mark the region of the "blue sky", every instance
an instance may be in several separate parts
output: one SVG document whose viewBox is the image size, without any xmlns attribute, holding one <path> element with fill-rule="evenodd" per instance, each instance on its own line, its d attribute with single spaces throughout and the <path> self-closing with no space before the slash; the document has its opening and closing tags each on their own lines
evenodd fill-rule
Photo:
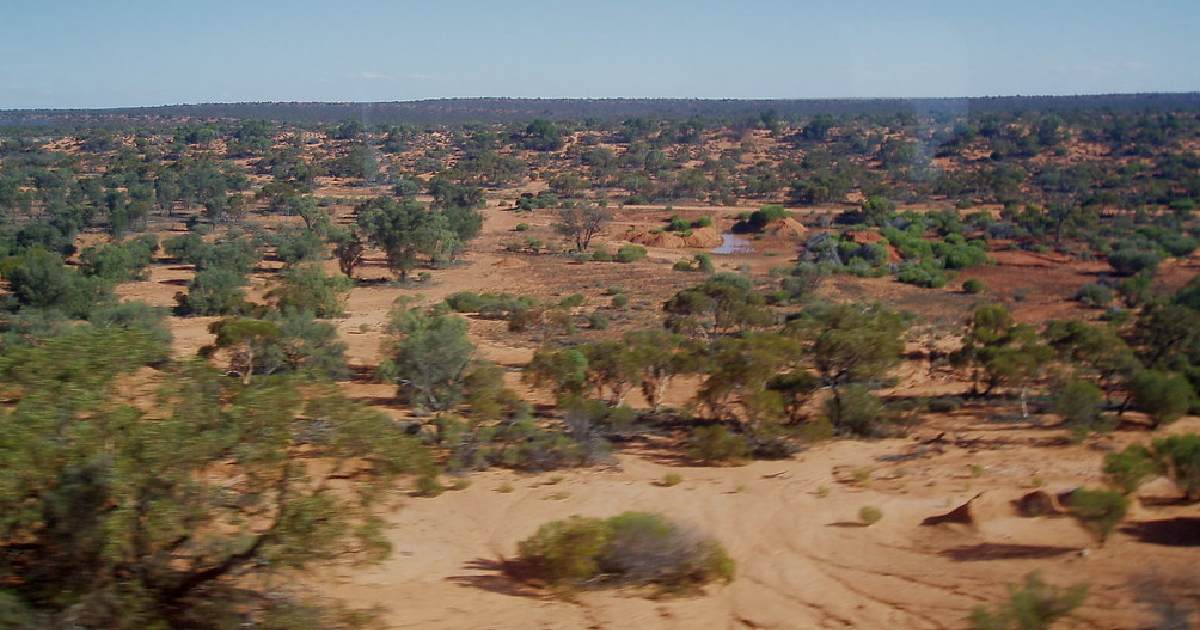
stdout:
<svg viewBox="0 0 1200 630">
<path fill-rule="evenodd" d="M 721 2 L 701 0 L 484 1 L 248 0 L 0 0 L 0 108 L 133 106 L 212 101 L 312 100 L 402 100 L 455 96 L 776 98 L 1044 94 L 1200 90 L 1200 0 L 1008 0 L 1004 2 L 890 0 L 823 2 L 760 0 Z"/>
</svg>

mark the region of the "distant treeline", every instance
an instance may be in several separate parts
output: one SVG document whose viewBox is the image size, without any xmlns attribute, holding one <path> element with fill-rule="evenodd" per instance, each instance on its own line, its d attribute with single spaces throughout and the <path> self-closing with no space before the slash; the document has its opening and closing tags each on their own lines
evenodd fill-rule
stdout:
<svg viewBox="0 0 1200 630">
<path fill-rule="evenodd" d="M 619 120 L 635 117 L 682 119 L 694 117 L 726 120 L 756 117 L 768 111 L 782 119 L 797 119 L 820 114 L 845 115 L 893 114 L 898 113 L 945 114 L 1095 111 L 1133 112 L 1200 111 L 1200 92 L 1183 93 L 1123 94 L 1066 96 L 1012 96 L 967 98 L 783 99 L 744 100 L 619 98 L 601 99 L 464 98 L 368 103 L 344 102 L 271 102 L 215 103 L 103 109 L 46 109 L 0 110 L 0 125 L 38 126 L 57 125 L 117 126 L 130 122 L 173 122 L 183 118 L 208 119 L 260 119 L 294 123 L 324 123 L 355 119 L 369 125 L 492 123 L 523 121 L 535 118 L 562 120 Z"/>
</svg>

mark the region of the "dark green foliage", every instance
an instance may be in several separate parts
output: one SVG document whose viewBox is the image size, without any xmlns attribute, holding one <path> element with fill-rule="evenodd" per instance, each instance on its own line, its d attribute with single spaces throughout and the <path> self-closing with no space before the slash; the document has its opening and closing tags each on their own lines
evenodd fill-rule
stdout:
<svg viewBox="0 0 1200 630">
<path fill-rule="evenodd" d="M 379 367 L 381 377 L 398 385 L 400 395 L 420 410 L 443 411 L 451 408 L 462 400 L 464 380 L 475 348 L 467 338 L 467 322 L 461 317 L 423 310 L 402 307 L 392 313 L 389 330 L 394 336 L 387 350 L 388 359 Z"/>
<path fill-rule="evenodd" d="M 250 272 L 261 258 L 258 246 L 248 237 L 230 234 L 213 244 L 205 242 L 201 236 L 191 233 L 167 239 L 163 244 L 164 252 L 183 263 L 194 265 L 198 271 L 220 268 L 230 269 L 242 274 Z"/>
<path fill-rule="evenodd" d="M 320 259 L 325 255 L 325 249 L 324 244 L 319 234 L 312 230 L 304 228 L 281 230 L 274 234 L 271 240 L 276 250 L 276 257 L 288 265 L 293 265 L 300 262 Z"/>
<path fill-rule="evenodd" d="M 1193 394 L 1191 386 L 1183 376 L 1157 370 L 1143 370 L 1134 375 L 1129 384 L 1132 402 L 1135 408 L 1146 413 L 1150 418 L 1154 427 L 1171 423 L 1186 413 L 1190 406 Z"/>
<path fill-rule="evenodd" d="M 765 306 L 765 299 L 754 291 L 750 279 L 736 274 L 718 273 L 696 287 L 680 291 L 663 306 L 668 315 L 666 326 L 674 331 L 704 334 L 722 334 L 748 329 L 773 323 L 774 316 Z"/>
<path fill-rule="evenodd" d="M 836 388 L 825 403 L 825 417 L 837 432 L 844 435 L 863 436 L 868 437 L 877 435 L 881 432 L 880 422 L 884 413 L 883 402 L 866 387 L 860 384 L 853 384 L 847 386 Z"/>
<path fill-rule="evenodd" d="M 1071 492 L 1066 502 L 1067 511 L 1103 544 L 1121 521 L 1125 518 L 1129 505 L 1129 499 L 1122 492 L 1106 490 L 1092 490 L 1080 488 Z"/>
<path fill-rule="evenodd" d="M 267 293 L 267 297 L 275 301 L 277 308 L 281 311 L 305 311 L 320 319 L 325 319 L 342 316 L 347 293 L 352 287 L 352 282 L 347 276 L 327 275 L 319 264 L 292 267 L 282 272 L 276 285 Z"/>
<path fill-rule="evenodd" d="M 108 306 L 103 306 L 93 309 L 88 316 L 89 322 L 95 327 L 139 331 L 145 333 L 155 342 L 165 349 L 169 348 L 173 336 L 166 325 L 165 319 L 168 313 L 167 309 L 151 306 L 142 302 L 122 302 Z M 165 350 L 162 359 L 168 358 Z"/>
<path fill-rule="evenodd" d="M 1153 272 L 1161 261 L 1161 256 L 1156 250 L 1148 247 L 1136 241 L 1122 241 L 1117 244 L 1107 257 L 1109 263 L 1119 275 L 1130 276 L 1144 272 Z"/>
<path fill-rule="evenodd" d="M 1155 440 L 1149 448 L 1141 445 L 1131 445 L 1121 452 L 1108 455 L 1105 459 L 1104 472 L 1126 492 L 1132 492 L 1147 478 L 1158 475 L 1167 475 L 1184 494 L 1185 498 L 1192 501 L 1200 500 L 1200 436 L 1190 433 Z"/>
<path fill-rule="evenodd" d="M 973 364 L 979 369 L 975 377 L 976 385 L 981 375 L 986 383 L 985 395 L 989 395 L 997 386 L 1004 385 L 1022 387 L 1041 370 L 1053 354 L 1051 348 L 1040 343 L 1031 327 L 1015 323 L 1007 308 L 999 304 L 985 304 L 976 308 L 972 315 L 962 349 L 953 356 L 954 362 L 961 364 Z"/>
<path fill-rule="evenodd" d="M 303 617 L 314 623 L 294 627 L 349 627 L 330 610 L 307 608 L 284 593 L 259 591 L 259 585 L 338 558 L 379 559 L 388 553 L 375 506 L 394 486 L 397 474 L 414 470 L 426 458 L 419 446 L 386 417 L 328 391 L 309 390 L 303 397 L 291 382 L 276 380 L 245 387 L 199 366 L 169 366 L 153 414 L 128 405 L 117 390 L 116 377 L 133 378 L 138 367 L 159 361 L 166 349 L 139 330 L 81 327 L 70 334 L 0 356 L 0 369 L 14 403 L 0 417 L 0 506 L 7 535 L 23 543 L 7 549 L 0 576 L 6 587 L 0 615 L 19 614 L 37 627 L 142 628 L 224 629 L 248 622 L 257 627 L 289 627 L 284 620 Z M 326 492 L 333 479 L 352 486 L 349 493 Z M 331 465 L 316 470 L 305 464 L 314 457 Z"/>
<path fill-rule="evenodd" d="M 651 585 L 667 591 L 691 590 L 713 581 L 730 582 L 734 576 L 734 564 L 718 542 L 704 537 L 660 515 L 641 512 L 626 512 L 607 519 L 575 517 L 542 525 L 535 534 L 518 544 L 518 559 L 522 572 L 559 588 L 575 588 L 586 586 Z"/>
<path fill-rule="evenodd" d="M 737 463 L 742 461 L 750 455 L 750 446 L 745 437 L 737 433 L 732 432 L 724 426 L 720 425 L 695 427 L 689 437 L 687 450 L 690 457 L 702 463 L 710 465 L 721 463 Z"/>
<path fill-rule="evenodd" d="M 87 276 L 65 266 L 60 256 L 36 247 L 15 258 L 4 262 L 3 277 L 8 281 L 11 298 L 17 307 L 55 310 L 70 318 L 85 320 L 92 309 L 114 301 L 110 283 L 103 278 Z"/>
<path fill-rule="evenodd" d="M 443 265 L 452 261 L 461 249 L 463 241 L 448 213 L 428 210 L 414 200 L 397 201 L 391 198 L 377 198 L 361 205 L 358 209 L 358 231 L 371 243 L 384 251 L 389 269 L 404 279 L 416 267 L 422 258 L 431 266 Z M 471 226 L 458 226 L 467 229 Z"/>
<path fill-rule="evenodd" d="M 248 308 L 243 287 L 246 283 L 245 277 L 233 269 L 218 267 L 197 272 L 189 283 L 187 294 L 177 294 L 176 298 L 179 312 L 186 315 L 232 315 L 245 312 Z"/>
<path fill-rule="evenodd" d="M 1162 472 L 1160 464 L 1156 460 L 1155 453 L 1141 444 L 1131 444 L 1120 452 L 1110 453 L 1105 456 L 1102 470 L 1109 482 L 1126 494 L 1133 494 L 1145 480 Z"/>
<path fill-rule="evenodd" d="M 760 232 L 771 223 L 791 216 L 782 205 L 766 205 L 751 213 L 745 222 L 745 230 L 749 231 Z"/>
<path fill-rule="evenodd" d="M 1068 616 L 1083 603 L 1088 593 L 1088 585 L 1082 584 L 1061 588 L 1046 584 L 1036 572 L 1026 576 L 1024 584 L 1020 586 L 1012 585 L 1008 587 L 1009 599 L 990 610 L 981 605 L 973 610 L 968 620 L 973 630 L 1048 630 L 1058 621 Z"/>
<path fill-rule="evenodd" d="M 946 283 L 947 279 L 943 270 L 936 262 L 928 261 L 923 261 L 918 263 L 906 262 L 901 265 L 896 279 L 900 282 L 926 288 L 942 288 Z"/>
<path fill-rule="evenodd" d="M 629 263 L 644 259 L 647 254 L 646 248 L 636 245 L 623 245 L 618 251 L 616 255 L 616 261 L 624 263 Z"/>
<path fill-rule="evenodd" d="M 519 142 L 523 148 L 538 151 L 555 151 L 563 146 L 562 132 L 555 123 L 545 119 L 535 119 L 526 126 L 523 133 L 519 137 Z"/>
<path fill-rule="evenodd" d="M 965 293 L 972 294 L 978 294 L 983 292 L 986 290 L 986 286 L 984 282 L 977 278 L 971 278 L 963 282 L 962 289 Z"/>
<path fill-rule="evenodd" d="M 142 277 L 145 269 L 152 262 L 153 256 L 158 247 L 157 237 L 147 235 L 122 243 L 111 243 L 89 247 L 82 251 L 80 258 L 85 274 L 114 282 L 121 282 Z"/>
<path fill-rule="evenodd" d="M 475 313 L 485 319 L 508 319 L 514 314 L 528 309 L 534 305 L 533 300 L 527 297 L 503 293 L 489 293 L 459 292 L 446 297 L 446 304 L 451 310 L 461 313 Z"/>
<path fill-rule="evenodd" d="M 278 333 L 264 340 L 261 348 L 255 350 L 259 357 L 262 373 L 299 374 L 309 378 L 339 380 L 349 376 L 349 369 L 345 357 L 346 343 L 340 339 L 337 330 L 331 323 L 316 320 L 311 313 L 306 311 L 290 311 L 280 315 L 270 314 L 269 319 L 277 328 Z"/>
<path fill-rule="evenodd" d="M 1053 410 L 1062 417 L 1065 424 L 1078 434 L 1085 434 L 1106 428 L 1109 424 L 1102 421 L 1101 415 L 1103 396 L 1099 387 L 1086 380 L 1072 378 L 1059 385 L 1053 393 Z"/>
<path fill-rule="evenodd" d="M 1112 301 L 1114 296 L 1112 289 L 1107 286 L 1102 284 L 1090 283 L 1080 288 L 1074 298 L 1086 306 L 1094 308 L 1106 308 Z"/>
</svg>

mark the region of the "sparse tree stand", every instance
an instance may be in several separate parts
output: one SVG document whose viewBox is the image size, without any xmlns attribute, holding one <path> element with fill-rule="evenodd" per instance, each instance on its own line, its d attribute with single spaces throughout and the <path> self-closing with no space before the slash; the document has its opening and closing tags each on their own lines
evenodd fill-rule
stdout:
<svg viewBox="0 0 1200 630">
<path fill-rule="evenodd" d="M 604 229 L 612 221 L 612 212 L 604 207 L 596 205 L 587 205 L 561 209 L 559 215 L 560 220 L 554 227 L 558 233 L 574 241 L 576 251 L 586 251 L 589 247 L 592 239 Z"/>
<path fill-rule="evenodd" d="M 290 379 L 262 379 L 245 386 L 197 363 L 162 365 L 163 347 L 139 331 L 83 328 L 71 334 L 0 356 L 0 375 L 17 402 L 0 415 L 0 433 L 7 437 L 0 451 L 0 514 L 4 514 L 4 562 L 0 564 L 0 626 L 7 628 L 121 628 L 217 630 L 231 628 L 347 628 L 334 609 L 287 587 L 314 562 L 382 559 L 389 547 L 381 532 L 380 506 L 395 489 L 396 475 L 427 464 L 423 449 L 385 416 L 339 396 L 333 388 L 305 387 Z M 162 393 L 156 404 L 132 406 L 114 392 L 120 378 L 135 378 L 149 364 L 160 365 Z M 260 586 L 283 571 L 289 576 L 265 592 Z"/>
</svg>

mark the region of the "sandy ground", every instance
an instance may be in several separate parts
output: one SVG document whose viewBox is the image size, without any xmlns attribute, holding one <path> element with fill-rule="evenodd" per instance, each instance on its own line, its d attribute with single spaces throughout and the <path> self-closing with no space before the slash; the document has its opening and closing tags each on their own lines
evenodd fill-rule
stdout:
<svg viewBox="0 0 1200 630">
<path fill-rule="evenodd" d="M 432 499 L 407 499 L 392 520 L 393 557 L 380 566 L 332 573 L 321 590 L 359 605 L 384 606 L 390 628 L 960 628 L 971 607 L 1003 597 L 1004 585 L 1036 569 L 1054 583 L 1091 582 L 1093 594 L 1081 616 L 1091 628 L 1133 628 L 1146 621 L 1146 607 L 1136 602 L 1128 581 L 1151 572 L 1174 575 L 1191 573 L 1200 553 L 1196 549 L 1137 543 L 1157 530 L 1136 520 L 1101 549 L 1068 518 L 1017 518 L 1007 502 L 1032 489 L 1027 450 L 977 452 L 955 449 L 935 459 L 881 466 L 879 457 L 903 451 L 909 442 L 893 440 L 867 443 L 845 442 L 818 446 L 789 461 L 758 462 L 739 468 L 692 468 L 664 463 L 652 453 L 621 454 L 615 468 L 526 476 L 497 471 L 473 475 L 470 487 Z M 738 576 L 732 584 L 710 587 L 702 597 L 652 599 L 629 593 L 587 592 L 568 602 L 517 586 L 498 572 L 498 559 L 513 556 L 516 544 L 545 521 L 573 515 L 605 516 L 632 509 L 664 512 L 722 540 L 738 563 Z M 1066 490 L 1096 472 L 1100 455 L 1056 451 L 1040 453 L 1043 490 Z M 921 520 L 947 511 L 977 495 L 979 524 L 922 526 Z M 857 511 L 868 504 L 882 509 L 885 518 L 869 528 L 858 525 Z M 667 471 L 681 474 L 685 480 L 674 488 L 655 485 Z M 846 470 L 869 471 L 870 480 L 860 483 L 847 479 Z M 1150 516 L 1146 523 L 1167 522 L 1185 510 Z M 983 467 L 978 477 L 967 468 L 970 462 Z M 516 490 L 499 492 L 507 483 Z"/>
<path fill-rule="evenodd" d="M 1197 605 L 1200 582 L 1190 580 L 1200 559 L 1200 518 L 1194 506 L 1137 507 L 1128 524 L 1101 548 L 1069 518 L 1019 518 L 1009 503 L 1034 488 L 1055 492 L 1098 482 L 1103 449 L 1147 437 L 1127 433 L 1093 446 L 1071 444 L 1059 432 L 1021 428 L 1003 421 L 1009 410 L 969 409 L 952 415 L 927 417 L 912 438 L 820 444 L 790 459 L 726 468 L 689 468 L 672 452 L 644 444 L 619 452 L 610 467 L 528 476 L 499 470 L 470 475 L 468 488 L 430 499 L 413 498 L 397 487 L 395 510 L 390 513 L 393 557 L 376 567 L 324 568 L 311 587 L 356 607 L 382 606 L 388 627 L 434 629 L 627 628 L 639 630 L 717 628 L 962 628 L 972 606 L 1004 598 L 1005 586 L 1038 569 L 1052 583 L 1090 582 L 1093 592 L 1079 615 L 1085 628 L 1146 628 L 1153 616 L 1133 584 L 1149 576 L 1186 580 L 1168 593 Z M 393 400 L 394 387 L 370 382 L 369 373 L 380 360 L 387 312 L 402 295 L 430 304 L 456 291 L 505 291 L 547 299 L 579 292 L 587 297 L 589 309 L 605 309 L 615 323 L 609 332 L 580 332 L 580 339 L 652 324 L 666 296 L 699 280 L 697 275 L 669 270 L 673 260 L 696 252 L 652 249 L 647 260 L 630 265 L 610 263 L 571 264 L 561 257 L 504 253 L 503 243 L 532 235 L 551 242 L 552 211 L 521 215 L 504 209 L 511 201 L 491 201 L 482 235 L 456 267 L 434 272 L 430 286 L 411 288 L 368 282 L 387 276 L 381 259 L 371 257 L 358 274 L 363 281 L 349 295 L 345 317 L 334 321 L 348 348 L 349 362 L 367 376 L 342 385 L 348 393 L 397 417 L 407 412 Z M 497 564 L 542 523 L 574 514 L 605 516 L 628 510 L 659 510 L 722 540 L 739 566 L 736 580 L 693 597 L 653 599 L 634 593 L 585 592 L 569 602 L 515 584 L 500 573 Z M 1027 322 L 1080 314 L 1068 297 L 1097 270 L 1022 253 L 1002 253 L 993 265 L 965 272 L 960 279 L 979 276 Z M 881 299 L 923 315 L 936 327 L 956 326 L 982 297 L 908 287 L 887 279 L 838 277 L 823 289 L 831 297 L 854 300 Z M 510 384 L 542 339 L 506 333 L 501 322 L 471 321 L 471 331 L 480 356 L 510 368 Z M 155 264 L 148 279 L 120 286 L 120 296 L 169 308 L 192 274 L 189 267 Z M 898 370 L 899 385 L 890 394 L 913 396 L 964 392 L 966 383 L 913 362 Z M 772 243 L 748 255 L 714 257 L 719 269 L 748 268 L 758 274 L 790 263 L 789 244 Z M 190 356 L 212 339 L 205 328 L 214 318 L 169 318 L 178 356 Z M 922 520 L 948 511 L 975 497 L 973 525 L 921 526 Z M 637 208 L 625 213 L 623 222 L 649 225 L 669 216 L 664 210 Z M 951 443 L 914 458 L 914 439 L 945 432 Z M 621 285 L 632 296 L 629 310 L 609 309 L 605 289 Z M 251 297 L 260 297 L 275 275 L 268 264 L 252 276 Z M 859 526 L 856 515 L 864 505 L 881 508 L 884 520 L 870 527 Z M 692 395 L 696 383 L 680 380 L 670 393 L 678 403 Z M 655 484 L 668 472 L 681 473 L 684 482 L 671 488 Z M 1189 418 L 1171 430 L 1196 430 L 1200 424 Z M 1029 286 L 1028 295 L 1016 302 L 1009 297 L 1015 289 Z M 1189 278 L 1195 270 L 1180 267 L 1171 274 Z M 740 209 L 722 208 L 718 217 L 730 217 Z M 513 232 L 521 222 L 532 225 L 528 233 Z M 686 208 L 699 216 L 711 208 Z"/>
</svg>

